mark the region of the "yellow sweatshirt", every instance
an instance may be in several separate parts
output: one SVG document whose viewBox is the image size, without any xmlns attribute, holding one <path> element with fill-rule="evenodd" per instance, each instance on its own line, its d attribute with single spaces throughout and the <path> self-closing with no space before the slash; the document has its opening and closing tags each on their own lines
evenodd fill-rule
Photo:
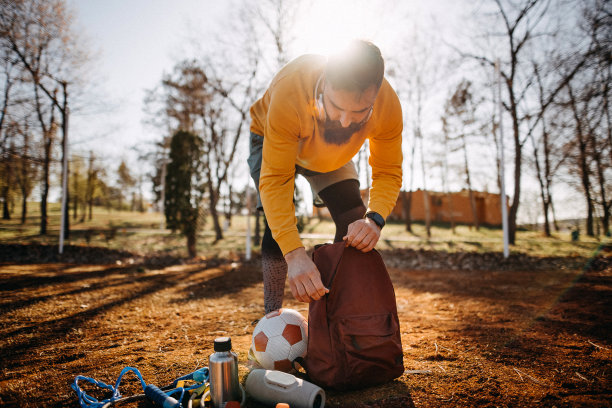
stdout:
<svg viewBox="0 0 612 408">
<path fill-rule="evenodd" d="M 315 109 L 314 88 L 325 67 L 326 58 L 318 55 L 304 55 L 287 64 L 273 79 L 264 96 L 252 105 L 250 112 L 252 119 L 251 132 L 264 136 L 262 164 L 259 186 L 261 201 L 273 236 L 284 254 L 303 246 L 297 229 L 293 197 L 295 170 L 296 164 L 306 169 L 318 172 L 328 172 L 338 169 L 347 163 L 358 153 L 366 138 L 369 139 L 370 156 L 369 163 L 372 168 L 372 185 L 369 196 L 368 211 L 374 211 L 386 218 L 396 203 L 402 180 L 402 151 L 401 146 L 403 122 L 400 102 L 395 92 L 385 78 L 382 84 L 373 107 L 372 115 L 360 131 L 354 134 L 345 145 L 327 144 L 320 131 Z"/>
</svg>

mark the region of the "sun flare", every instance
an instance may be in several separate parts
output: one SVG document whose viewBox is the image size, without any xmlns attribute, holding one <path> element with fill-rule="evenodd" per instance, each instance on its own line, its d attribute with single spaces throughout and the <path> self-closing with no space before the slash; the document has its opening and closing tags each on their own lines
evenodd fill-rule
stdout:
<svg viewBox="0 0 612 408">
<path fill-rule="evenodd" d="M 312 52 L 327 55 L 343 47 L 349 40 L 357 38 L 376 41 L 385 28 L 385 17 L 378 2 L 339 0 L 323 1 L 319 0 L 312 3 L 311 7 L 298 20 L 296 26 L 297 30 L 296 47 L 300 52 Z"/>
</svg>

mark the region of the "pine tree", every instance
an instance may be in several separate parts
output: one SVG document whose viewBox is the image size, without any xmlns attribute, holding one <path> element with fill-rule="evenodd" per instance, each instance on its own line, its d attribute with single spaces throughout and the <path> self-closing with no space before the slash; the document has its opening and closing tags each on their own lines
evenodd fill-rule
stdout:
<svg viewBox="0 0 612 408">
<path fill-rule="evenodd" d="M 179 230 L 187 239 L 187 248 L 190 257 L 194 257 L 196 253 L 196 243 L 199 217 L 203 191 L 203 187 L 200 181 L 200 175 L 202 168 L 201 155 L 202 139 L 193 133 L 182 131 L 177 131 L 172 138 L 170 148 L 170 154 L 165 183 L 165 200 L 164 207 L 167 227 L 173 230 Z"/>
</svg>

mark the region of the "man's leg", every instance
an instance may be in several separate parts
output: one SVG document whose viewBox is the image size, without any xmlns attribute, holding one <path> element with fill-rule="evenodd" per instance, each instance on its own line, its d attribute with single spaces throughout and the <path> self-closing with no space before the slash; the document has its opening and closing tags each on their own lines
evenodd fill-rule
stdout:
<svg viewBox="0 0 612 408">
<path fill-rule="evenodd" d="M 262 270 L 264 286 L 264 306 L 266 314 L 282 307 L 282 304 L 287 273 L 287 265 L 285 261 L 281 250 L 272 235 L 264 216 L 265 229 L 261 244 L 262 256 Z M 257 197 L 257 205 L 258 211 L 262 209 L 258 188 L 262 161 L 263 137 L 254 133 L 250 133 L 250 141 L 248 162 L 251 174 L 258 192 Z"/>
<path fill-rule="evenodd" d="M 359 189 L 359 181 L 354 179 L 347 179 L 333 184 L 325 188 L 319 192 L 319 196 L 324 202 L 329 210 L 336 227 L 336 234 L 333 242 L 339 242 L 346 235 L 349 224 L 363 217 L 367 209 L 362 200 Z"/>
<path fill-rule="evenodd" d="M 262 241 L 262 265 L 264 289 L 264 306 L 266 314 L 282 307 L 287 271 L 288 267 L 281 250 L 276 241 L 273 239 L 272 234 L 267 222 L 265 222 L 265 229 Z"/>
</svg>

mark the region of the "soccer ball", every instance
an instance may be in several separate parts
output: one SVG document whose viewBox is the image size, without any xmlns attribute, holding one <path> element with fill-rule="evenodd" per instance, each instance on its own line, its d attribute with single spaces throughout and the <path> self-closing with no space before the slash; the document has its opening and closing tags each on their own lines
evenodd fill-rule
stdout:
<svg viewBox="0 0 612 408">
<path fill-rule="evenodd" d="M 298 357 L 302 357 L 306 356 L 308 336 L 308 324 L 306 319 L 298 312 L 292 309 L 280 309 L 266 315 L 259 321 L 254 330 L 252 340 L 251 350 L 257 362 L 265 369 L 276 370 L 287 372 L 292 371 L 292 361 Z"/>
</svg>

